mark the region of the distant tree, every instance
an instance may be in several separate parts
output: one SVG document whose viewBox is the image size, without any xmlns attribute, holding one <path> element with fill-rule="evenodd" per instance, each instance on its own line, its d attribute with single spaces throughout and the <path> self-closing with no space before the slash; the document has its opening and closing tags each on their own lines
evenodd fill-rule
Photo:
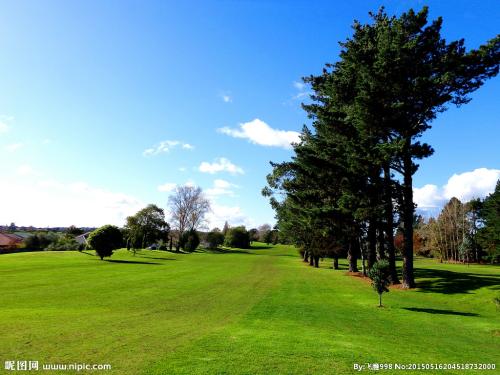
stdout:
<svg viewBox="0 0 500 375">
<path fill-rule="evenodd" d="M 259 240 L 258 233 L 258 229 L 254 228 L 253 228 L 249 230 L 250 242 L 257 241 Z"/>
<path fill-rule="evenodd" d="M 240 248 L 246 249 L 250 247 L 250 240 L 249 233 L 244 226 L 237 226 L 239 227 L 230 228 L 225 238 L 224 244 L 229 247 Z"/>
<path fill-rule="evenodd" d="M 138 249 L 151 245 L 160 240 L 167 240 L 170 228 L 168 223 L 165 220 L 164 210 L 153 204 L 149 204 L 148 206 L 142 209 L 132 216 L 126 218 L 125 232 L 127 243 L 127 248 Z"/>
<path fill-rule="evenodd" d="M 260 242 L 271 243 L 271 226 L 268 224 L 264 224 L 258 227 L 258 238 Z"/>
<path fill-rule="evenodd" d="M 16 231 L 17 227 L 15 223 L 13 222 L 11 223 L 10 223 L 9 227 L 9 231 L 12 232 Z"/>
<path fill-rule="evenodd" d="M 222 233 L 225 237 L 230 227 L 227 221 L 226 220 L 222 230 Z"/>
<path fill-rule="evenodd" d="M 91 232 L 88 238 L 88 244 L 95 250 L 97 255 L 101 258 L 101 260 L 105 257 L 109 257 L 113 254 L 113 250 L 121 248 L 123 244 L 123 239 L 121 231 L 116 226 L 110 225 L 105 225 Z"/>
<path fill-rule="evenodd" d="M 57 241 L 58 237 L 55 233 L 49 232 L 41 232 L 39 233 L 35 233 L 27 237 L 24 241 L 24 248 L 32 250 L 43 250 L 47 248 L 50 244 Z"/>
<path fill-rule="evenodd" d="M 482 209 L 480 211 L 480 215 L 484 226 L 478 231 L 478 239 L 482 247 L 488 254 L 488 258 L 492 263 L 500 261 L 500 179 L 496 185 L 495 191 L 485 198 Z"/>
<path fill-rule="evenodd" d="M 192 229 L 188 230 L 189 231 L 184 232 L 182 236 L 180 241 L 180 245 L 183 250 L 187 252 L 194 252 L 198 246 L 200 242 L 200 239 L 198 234 L 196 230 Z"/>
<path fill-rule="evenodd" d="M 379 307 L 382 307 L 382 294 L 385 292 L 389 292 L 388 286 L 390 283 L 390 275 L 389 264 L 387 260 L 380 260 L 374 263 L 370 270 L 368 274 L 372 282 L 373 289 L 378 293 L 379 297 Z"/>
<path fill-rule="evenodd" d="M 178 231 L 179 239 L 176 248 L 178 252 L 180 245 L 180 241 L 183 235 L 186 231 L 199 229 L 205 222 L 205 215 L 210 211 L 210 204 L 208 200 L 204 195 L 200 187 L 186 186 L 178 186 L 169 198 L 168 203 L 174 228 Z"/>
<path fill-rule="evenodd" d="M 458 248 L 460 258 L 463 262 L 463 263 L 467 262 L 468 265 L 470 261 L 470 260 L 473 256 L 474 253 L 473 242 L 470 236 L 466 234 L 463 239 Z"/>
<path fill-rule="evenodd" d="M 72 225 L 67 228 L 66 229 L 66 234 L 73 236 L 78 236 L 84 233 L 84 232 L 85 231 L 80 228 L 75 227 L 77 226 Z"/>
<path fill-rule="evenodd" d="M 80 245 L 73 237 L 70 237 L 66 235 L 60 235 L 62 236 L 58 236 L 56 240 L 48 245 L 45 249 L 45 250 L 50 251 L 59 251 L 74 250 L 78 250 Z"/>
<path fill-rule="evenodd" d="M 478 233 L 481 219 L 480 215 L 483 208 L 483 201 L 478 198 L 473 199 L 467 203 L 467 213 L 468 219 L 470 223 L 470 239 L 471 239 L 474 256 L 475 261 L 479 261 L 481 257 L 481 247 L 478 240 Z"/>
<path fill-rule="evenodd" d="M 208 248 L 213 250 L 218 248 L 218 247 L 224 243 L 224 236 L 221 231 L 216 228 L 215 229 L 211 231 L 207 234 L 207 238 Z"/>
</svg>

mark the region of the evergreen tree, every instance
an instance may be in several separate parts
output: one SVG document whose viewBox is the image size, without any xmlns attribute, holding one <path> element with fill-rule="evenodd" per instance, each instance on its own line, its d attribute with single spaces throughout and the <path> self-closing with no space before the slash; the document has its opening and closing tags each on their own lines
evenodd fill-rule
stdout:
<svg viewBox="0 0 500 375">
<path fill-rule="evenodd" d="M 500 179 L 496 185 L 495 191 L 484 200 L 480 215 L 484 226 L 479 230 L 478 239 L 482 247 L 488 254 L 489 259 L 492 263 L 500 261 Z"/>
</svg>

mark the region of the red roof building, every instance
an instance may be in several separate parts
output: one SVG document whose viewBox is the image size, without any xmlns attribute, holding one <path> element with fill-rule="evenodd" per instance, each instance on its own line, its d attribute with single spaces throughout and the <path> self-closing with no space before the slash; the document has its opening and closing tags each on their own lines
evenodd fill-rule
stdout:
<svg viewBox="0 0 500 375">
<path fill-rule="evenodd" d="M 14 234 L 11 234 L 0 232 L 0 248 L 11 248 L 16 247 L 22 243 L 23 239 L 23 238 Z"/>
</svg>

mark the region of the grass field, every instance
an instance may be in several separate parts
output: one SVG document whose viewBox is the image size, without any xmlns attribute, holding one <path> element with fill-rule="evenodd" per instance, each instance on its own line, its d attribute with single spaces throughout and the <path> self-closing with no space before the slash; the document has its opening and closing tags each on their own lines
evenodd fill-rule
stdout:
<svg viewBox="0 0 500 375">
<path fill-rule="evenodd" d="M 420 259 L 416 261 L 418 289 L 410 291 L 394 289 L 384 296 L 384 308 L 377 308 L 378 298 L 366 280 L 346 275 L 346 264 L 341 262 L 341 270 L 335 271 L 325 262 L 320 269 L 313 269 L 301 262 L 295 250 L 285 246 L 268 247 L 261 244 L 250 251 L 236 250 L 218 253 L 175 254 L 161 251 L 143 251 L 134 257 L 125 250 L 118 251 L 108 261 L 101 261 L 91 254 L 74 252 L 19 253 L 0 256 L 0 278 L 2 291 L 0 301 L 0 373 L 6 360 L 36 360 L 41 363 L 110 363 L 114 369 L 103 373 L 131 374 L 352 374 L 354 363 L 494 363 L 500 368 L 500 315 L 491 299 L 500 294 L 500 268 L 495 266 L 463 265 L 447 265 Z M 500 371 L 452 371 L 425 371 L 442 374 L 496 373 Z M 386 374 L 403 371 L 382 371 Z"/>
</svg>

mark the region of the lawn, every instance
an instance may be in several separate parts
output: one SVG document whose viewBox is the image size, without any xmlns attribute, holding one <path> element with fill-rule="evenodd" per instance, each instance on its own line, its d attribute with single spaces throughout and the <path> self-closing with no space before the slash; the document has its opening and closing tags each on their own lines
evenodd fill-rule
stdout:
<svg viewBox="0 0 500 375">
<path fill-rule="evenodd" d="M 109 260 L 101 261 L 90 253 L 66 252 L 19 253 L 0 255 L 0 277 L 2 288 L 0 303 L 0 373 L 6 360 L 35 360 L 44 363 L 110 363 L 114 369 L 103 373 L 126 374 L 352 374 L 354 363 L 494 363 L 500 368 L 500 314 L 491 299 L 500 294 L 500 267 L 494 266 L 443 264 L 421 258 L 416 261 L 418 289 L 410 291 L 395 289 L 384 295 L 384 308 L 377 308 L 378 298 L 366 280 L 346 275 L 346 262 L 341 262 L 341 270 L 335 271 L 325 261 L 318 270 L 305 265 L 291 247 L 259 245 L 250 251 L 236 250 L 213 253 L 176 254 L 162 251 L 142 251 L 136 257 L 124 250 L 117 251 Z M 429 374 L 499 373 L 497 371 L 448 371 L 425 371 Z M 386 374 L 404 371 L 382 371 Z"/>
</svg>

